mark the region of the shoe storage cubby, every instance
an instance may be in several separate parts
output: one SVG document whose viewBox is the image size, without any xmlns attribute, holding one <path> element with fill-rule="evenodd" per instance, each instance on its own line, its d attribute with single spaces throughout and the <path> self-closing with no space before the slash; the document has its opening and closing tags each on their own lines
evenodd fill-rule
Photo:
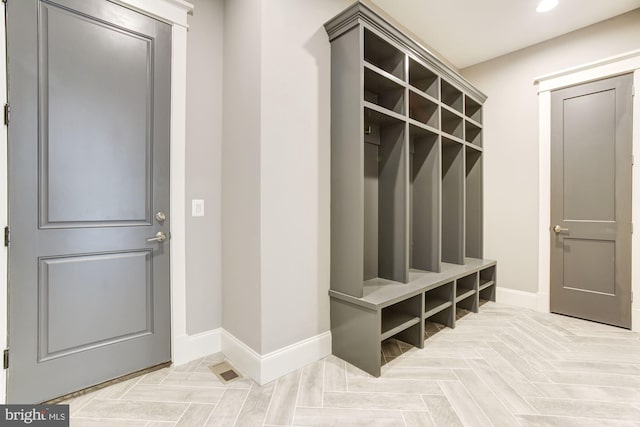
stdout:
<svg viewBox="0 0 640 427">
<path fill-rule="evenodd" d="M 495 265 L 484 269 L 480 271 L 479 282 L 479 299 L 487 301 L 495 301 L 496 267 Z"/>
<path fill-rule="evenodd" d="M 482 157 L 483 153 L 482 104 L 486 97 L 453 70 L 364 3 L 357 2 L 324 25 L 331 43 L 331 254 L 330 300 L 333 353 L 372 374 L 380 375 L 380 341 L 393 337 L 419 347 L 423 346 L 424 324 L 427 320 L 454 327 L 456 308 L 478 311 L 478 298 L 495 299 L 496 261 L 483 259 L 482 190 Z"/>
<path fill-rule="evenodd" d="M 467 310 L 474 312 L 478 311 L 477 293 L 478 291 L 478 277 L 477 272 L 460 278 L 456 282 L 456 298 L 455 296 L 456 305 Z"/>
</svg>

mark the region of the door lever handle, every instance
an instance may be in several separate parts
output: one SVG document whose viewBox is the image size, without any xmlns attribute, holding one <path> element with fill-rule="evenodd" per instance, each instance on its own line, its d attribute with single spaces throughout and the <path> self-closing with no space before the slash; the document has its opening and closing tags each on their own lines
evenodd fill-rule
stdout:
<svg viewBox="0 0 640 427">
<path fill-rule="evenodd" d="M 558 225 L 556 225 L 553 227 L 553 231 L 557 234 L 562 232 L 566 232 L 570 230 L 567 228 L 563 228 Z"/>
<path fill-rule="evenodd" d="M 163 232 L 162 231 L 158 231 L 155 236 L 156 237 L 148 238 L 147 237 L 147 242 L 156 242 L 160 243 L 165 241 L 167 239 L 167 235 Z"/>
</svg>

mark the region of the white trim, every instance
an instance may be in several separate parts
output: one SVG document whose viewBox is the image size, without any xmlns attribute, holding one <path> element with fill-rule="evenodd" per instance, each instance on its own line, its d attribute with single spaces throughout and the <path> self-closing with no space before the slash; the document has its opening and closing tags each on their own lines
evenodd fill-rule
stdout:
<svg viewBox="0 0 640 427">
<path fill-rule="evenodd" d="M 551 93 L 548 91 L 539 93 L 539 225 L 538 268 L 538 295 L 546 297 L 546 307 L 542 307 L 541 311 L 546 312 L 550 311 L 549 303 L 550 287 L 550 210 L 551 206 L 550 179 L 550 163 L 551 115 L 550 111 L 551 103 Z"/>
<path fill-rule="evenodd" d="M 544 75 L 539 77 L 534 80 L 534 84 L 538 84 L 540 92 L 557 89 L 562 87 L 571 86 L 580 83 L 585 83 L 593 79 L 600 79 L 604 76 L 608 77 L 637 69 L 640 58 L 640 49 L 639 49 L 585 64 Z M 591 73 L 596 77 L 587 77 Z"/>
<path fill-rule="evenodd" d="M 640 332 L 640 228 L 640 188 L 640 86 L 640 64 L 634 74 L 634 82 L 635 92 L 633 102 L 633 155 L 635 159 L 632 174 L 632 209 L 632 223 L 636 226 L 632 237 L 632 255 L 631 259 L 632 267 L 632 291 L 634 296 L 632 306 L 632 330 L 636 332 Z"/>
<path fill-rule="evenodd" d="M 331 335 L 329 331 L 277 350 L 267 354 L 261 355 L 228 332 L 222 329 L 222 351 L 230 362 L 243 373 L 262 385 L 274 380 L 286 374 L 325 357 L 331 354 Z"/>
<path fill-rule="evenodd" d="M 119 3 L 129 8 L 173 25 L 181 26 L 187 28 L 187 14 L 191 14 L 194 8 L 192 4 L 182 0 L 115 0 Z"/>
<path fill-rule="evenodd" d="M 172 32 L 171 96 L 171 137 L 170 160 L 170 198 L 171 220 L 170 260 L 171 272 L 171 304 L 172 360 L 174 364 L 180 365 L 189 361 L 188 356 L 190 352 L 180 344 L 187 343 L 186 298 L 186 215 L 185 211 L 186 195 L 186 67 L 187 30 L 183 27 L 174 26 Z"/>
<path fill-rule="evenodd" d="M 181 362 L 179 363 L 174 360 L 172 365 L 178 366 L 189 362 L 221 351 L 222 347 L 222 328 L 217 328 L 217 329 L 204 332 L 193 335 L 179 337 L 181 341 L 174 343 L 174 347 L 181 349 Z"/>
<path fill-rule="evenodd" d="M 0 157 L 0 229 L 8 224 L 8 192 L 7 127 L 2 123 L 2 129 L 0 132 Z M 6 349 L 7 345 L 8 321 L 7 281 L 8 251 L 3 245 L 0 257 L 0 350 Z M 6 50 L 6 18 L 5 9 L 6 5 L 4 2 L 0 9 L 2 16 L 0 20 L 0 66 L 0 106 L 3 107 L 7 101 Z M 6 402 L 6 370 L 0 369 L 0 402 Z"/>
<path fill-rule="evenodd" d="M 185 155 L 186 151 L 186 66 L 187 44 L 187 14 L 193 10 L 193 6 L 181 0 L 117 0 L 122 4 L 153 17 L 172 24 L 171 89 L 171 161 L 170 169 L 171 181 L 171 212 L 172 216 L 171 231 L 171 312 L 172 327 L 171 331 L 172 359 L 175 364 L 182 364 L 206 354 L 210 354 L 220 350 L 220 330 L 215 330 L 193 336 L 188 335 L 186 329 L 186 250 L 185 243 L 186 215 L 185 211 L 186 187 Z M 0 174 L 0 226 L 7 224 L 8 197 L 7 188 L 8 177 L 6 150 L 6 127 L 3 126 L 0 136 Z M 0 258 L 0 351 L 6 347 L 7 327 L 7 251 L 3 248 Z M 5 45 L 6 23 L 3 2 L 1 11 L 3 16 L 0 20 L 0 107 L 6 102 L 6 58 Z M 6 402 L 6 372 L 0 369 L 0 402 Z"/>
<path fill-rule="evenodd" d="M 538 297 L 536 293 L 527 292 L 498 286 L 496 289 L 496 302 L 498 303 L 521 307 L 536 310 L 538 306 Z"/>
<path fill-rule="evenodd" d="M 548 313 L 549 308 L 550 252 L 550 161 L 551 139 L 550 125 L 551 115 L 551 95 L 549 91 L 623 74 L 633 72 L 636 91 L 633 101 L 633 154 L 636 159 L 632 174 L 632 219 L 636 229 L 632 237 L 632 291 L 635 296 L 632 306 L 632 330 L 640 333 L 640 231 L 640 174 L 638 169 L 640 162 L 640 120 L 640 49 L 630 52 L 537 78 L 535 82 L 539 85 L 539 182 L 539 273 L 538 284 L 539 308 Z"/>
</svg>

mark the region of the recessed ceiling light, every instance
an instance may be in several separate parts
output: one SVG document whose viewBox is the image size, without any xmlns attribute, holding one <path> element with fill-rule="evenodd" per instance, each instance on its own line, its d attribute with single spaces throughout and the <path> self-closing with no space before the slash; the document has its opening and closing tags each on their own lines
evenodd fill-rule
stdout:
<svg viewBox="0 0 640 427">
<path fill-rule="evenodd" d="M 536 11 L 540 13 L 548 12 L 557 6 L 559 2 L 558 0 L 541 0 L 538 5 Z"/>
</svg>

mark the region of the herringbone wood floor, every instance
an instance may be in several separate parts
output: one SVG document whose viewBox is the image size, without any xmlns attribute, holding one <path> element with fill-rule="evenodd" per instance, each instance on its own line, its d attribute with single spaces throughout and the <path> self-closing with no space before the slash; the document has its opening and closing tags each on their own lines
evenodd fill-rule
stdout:
<svg viewBox="0 0 640 427">
<path fill-rule="evenodd" d="M 557 315 L 545 314 L 487 302 L 477 314 L 470 313 L 459 319 L 454 330 L 429 323 L 424 350 L 416 349 L 394 340 L 384 342 L 383 357 L 386 362 L 381 378 L 374 378 L 332 355 L 261 387 L 246 378 L 223 386 L 207 367 L 222 360 L 218 354 L 182 366 L 160 370 L 71 400 L 72 426 L 289 426 L 501 426 L 640 426 L 640 335 L 622 329 Z"/>
</svg>

